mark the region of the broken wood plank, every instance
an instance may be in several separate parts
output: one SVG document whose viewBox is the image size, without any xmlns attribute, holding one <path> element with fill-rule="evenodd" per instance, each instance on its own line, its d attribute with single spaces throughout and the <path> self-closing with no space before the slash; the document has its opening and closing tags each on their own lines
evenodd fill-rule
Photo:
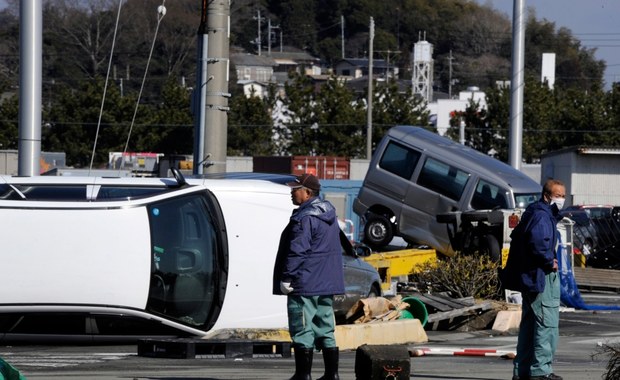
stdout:
<svg viewBox="0 0 620 380">
<path fill-rule="evenodd" d="M 491 309 L 492 305 L 490 301 L 486 301 L 476 305 L 445 312 L 440 312 L 429 314 L 428 321 L 430 322 L 434 322 L 447 319 L 454 319 L 452 318 L 468 315 L 475 315 L 479 311 L 485 311 Z"/>
</svg>

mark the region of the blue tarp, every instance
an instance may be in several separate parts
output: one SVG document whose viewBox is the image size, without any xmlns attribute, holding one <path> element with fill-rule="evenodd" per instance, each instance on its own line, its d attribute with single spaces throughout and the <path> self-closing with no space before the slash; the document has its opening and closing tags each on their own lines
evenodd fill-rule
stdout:
<svg viewBox="0 0 620 380">
<path fill-rule="evenodd" d="M 581 295 L 578 288 L 578 285 L 575 280 L 572 265 L 566 250 L 566 246 L 560 243 L 558 249 L 558 260 L 561 283 L 561 302 L 565 305 L 576 309 L 591 310 L 620 310 L 620 306 L 590 305 L 586 304 Z"/>
</svg>

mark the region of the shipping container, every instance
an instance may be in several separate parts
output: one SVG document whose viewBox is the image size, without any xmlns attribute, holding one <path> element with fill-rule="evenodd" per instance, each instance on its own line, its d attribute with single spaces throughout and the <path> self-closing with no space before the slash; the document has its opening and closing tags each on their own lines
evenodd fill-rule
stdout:
<svg viewBox="0 0 620 380">
<path fill-rule="evenodd" d="M 299 175 L 305 173 L 310 173 L 316 176 L 320 179 L 335 179 L 344 180 L 349 179 L 350 171 L 350 162 L 347 157 L 325 156 L 258 156 L 253 158 L 253 172 Z"/>
</svg>

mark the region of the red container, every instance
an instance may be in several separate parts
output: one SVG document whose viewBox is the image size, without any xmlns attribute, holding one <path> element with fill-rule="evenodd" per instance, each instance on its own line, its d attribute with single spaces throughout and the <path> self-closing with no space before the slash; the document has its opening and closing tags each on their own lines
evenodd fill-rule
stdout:
<svg viewBox="0 0 620 380">
<path fill-rule="evenodd" d="M 292 174 L 299 175 L 305 173 L 312 173 L 320 179 L 349 179 L 350 165 L 349 159 L 345 157 L 327 156 L 259 156 L 253 158 L 253 171 L 257 172 L 287 174 Z"/>
</svg>

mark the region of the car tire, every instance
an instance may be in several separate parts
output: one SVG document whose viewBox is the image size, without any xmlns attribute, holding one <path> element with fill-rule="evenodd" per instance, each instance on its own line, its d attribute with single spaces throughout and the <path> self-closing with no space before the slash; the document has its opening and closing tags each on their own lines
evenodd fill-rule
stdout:
<svg viewBox="0 0 620 380">
<path fill-rule="evenodd" d="M 378 286 L 373 285 L 370 290 L 368 295 L 367 298 L 375 298 L 380 296 L 381 295 L 381 291 L 376 287 Z"/>
<path fill-rule="evenodd" d="M 495 236 L 491 235 L 492 234 L 488 234 L 483 236 L 480 242 L 479 252 L 485 255 L 494 262 L 499 263 L 501 260 L 501 252 L 498 241 Z"/>
<path fill-rule="evenodd" d="M 364 228 L 364 242 L 372 248 L 377 249 L 386 246 L 393 238 L 393 230 L 392 225 L 386 216 L 375 214 L 371 214 L 366 221 Z"/>
</svg>

